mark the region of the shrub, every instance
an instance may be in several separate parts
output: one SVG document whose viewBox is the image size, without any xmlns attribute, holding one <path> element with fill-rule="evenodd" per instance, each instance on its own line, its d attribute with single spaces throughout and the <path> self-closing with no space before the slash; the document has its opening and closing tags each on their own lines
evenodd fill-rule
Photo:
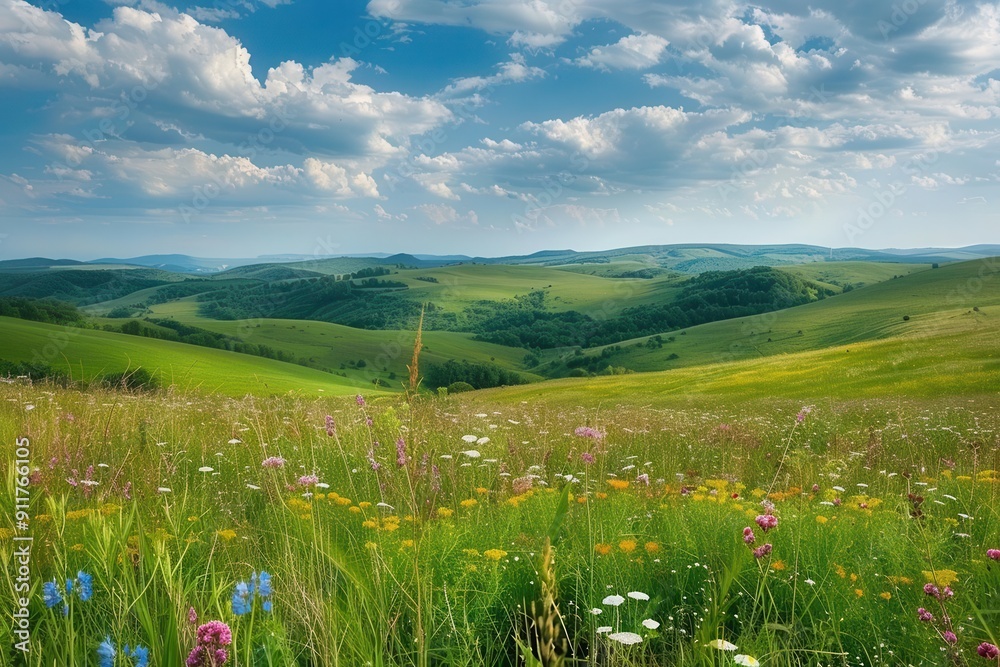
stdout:
<svg viewBox="0 0 1000 667">
<path fill-rule="evenodd" d="M 107 387 L 112 388 L 121 389 L 127 391 L 154 391 L 160 386 L 155 377 L 145 368 L 140 367 L 132 370 L 116 373 L 105 374 L 101 380 L 101 384 Z"/>
<path fill-rule="evenodd" d="M 456 381 L 446 387 L 447 388 L 442 387 L 438 389 L 445 389 L 445 395 L 473 391 L 475 388 L 469 383 L 462 381 Z"/>
</svg>

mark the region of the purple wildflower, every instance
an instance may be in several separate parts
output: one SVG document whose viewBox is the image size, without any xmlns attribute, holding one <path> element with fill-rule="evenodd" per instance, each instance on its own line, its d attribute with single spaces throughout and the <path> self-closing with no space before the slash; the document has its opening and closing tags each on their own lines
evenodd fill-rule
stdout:
<svg viewBox="0 0 1000 667">
<path fill-rule="evenodd" d="M 987 557 L 992 560 L 996 561 L 1000 561 L 1000 549 L 988 549 L 986 552 Z"/>
<path fill-rule="evenodd" d="M 314 486 L 319 483 L 319 477 L 314 474 L 300 476 L 298 480 L 298 485 L 305 487 Z"/>
<path fill-rule="evenodd" d="M 765 532 L 777 527 L 778 523 L 777 517 L 772 514 L 765 514 L 763 515 L 758 515 L 755 520 L 758 526 Z"/>
<path fill-rule="evenodd" d="M 947 630 L 942 633 L 942 639 L 951 646 L 957 643 L 958 639 L 954 632 Z"/>
<path fill-rule="evenodd" d="M 753 554 L 756 559 L 760 559 L 765 557 L 769 555 L 772 551 L 773 547 L 770 543 L 766 543 L 761 546 L 753 550 Z"/>
<path fill-rule="evenodd" d="M 397 463 L 398 467 L 404 467 L 407 463 L 409 459 L 407 455 L 405 439 L 400 438 L 396 441 Z"/>
<path fill-rule="evenodd" d="M 649 485 L 649 475 L 645 473 L 638 475 L 636 481 L 647 486 Z"/>
<path fill-rule="evenodd" d="M 923 622 L 929 622 L 933 621 L 933 615 L 929 611 L 922 607 L 917 609 L 918 619 Z"/>
<path fill-rule="evenodd" d="M 977 648 L 978 655 L 984 658 L 992 660 L 997 659 L 1000 655 L 1000 648 L 991 643 L 983 642 Z"/>
<path fill-rule="evenodd" d="M 262 467 L 267 468 L 275 469 L 279 469 L 283 468 L 286 462 L 282 457 L 278 456 L 273 456 L 266 459 L 262 462 Z"/>
<path fill-rule="evenodd" d="M 743 540 L 745 544 L 750 545 L 755 543 L 755 536 L 752 528 L 748 526 L 743 529 Z"/>
<path fill-rule="evenodd" d="M 576 436 L 594 439 L 595 440 L 603 440 L 604 434 L 598 430 L 588 426 L 582 426 L 576 428 L 574 432 Z"/>
<path fill-rule="evenodd" d="M 588 452 L 583 452 L 581 455 L 581 460 L 586 464 L 591 464 L 594 462 L 595 458 L 592 453 Z"/>
<path fill-rule="evenodd" d="M 194 607 L 190 605 L 188 612 L 188 623 L 192 625 L 196 625 L 198 618 L 197 613 Z"/>
<path fill-rule="evenodd" d="M 366 403 L 365 399 L 362 395 L 358 394 L 356 397 L 356 404 L 360 407 L 365 407 Z"/>
<path fill-rule="evenodd" d="M 325 426 L 326 432 L 329 437 L 336 435 L 336 431 L 334 419 L 330 414 L 325 417 Z"/>
</svg>

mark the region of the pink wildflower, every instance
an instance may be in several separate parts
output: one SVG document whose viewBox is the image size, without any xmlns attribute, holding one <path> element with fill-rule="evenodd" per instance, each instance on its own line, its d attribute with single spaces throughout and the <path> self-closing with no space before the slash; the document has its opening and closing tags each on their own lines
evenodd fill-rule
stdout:
<svg viewBox="0 0 1000 667">
<path fill-rule="evenodd" d="M 755 520 L 758 526 L 765 532 L 777 527 L 778 523 L 777 517 L 772 514 L 765 514 L 763 515 L 758 515 Z"/>
<path fill-rule="evenodd" d="M 986 552 L 987 557 L 992 560 L 996 561 L 1000 561 L 1000 549 L 988 549 Z"/>
<path fill-rule="evenodd" d="M 923 622 L 929 622 L 933 621 L 933 615 L 929 611 L 922 607 L 917 609 L 918 619 Z"/>
<path fill-rule="evenodd" d="M 595 458 L 593 454 L 589 452 L 583 452 L 581 455 L 581 460 L 586 464 L 591 464 L 594 462 Z"/>
<path fill-rule="evenodd" d="M 313 474 L 301 476 L 298 480 L 298 485 L 305 487 L 314 486 L 319 483 L 319 479 L 317 475 Z"/>
<path fill-rule="evenodd" d="M 577 428 L 576 428 L 574 432 L 576 436 L 590 438 L 596 440 L 603 440 L 604 434 L 598 430 L 588 426 L 582 426 Z"/>
<path fill-rule="evenodd" d="M 329 437 L 333 437 L 336 433 L 334 418 L 330 415 L 325 416 L 325 426 L 326 432 Z"/>
<path fill-rule="evenodd" d="M 282 457 L 278 456 L 273 456 L 266 459 L 262 462 L 262 467 L 266 468 L 277 469 L 283 468 L 286 462 Z"/>
<path fill-rule="evenodd" d="M 755 543 L 755 536 L 752 528 L 748 526 L 743 529 L 743 540 L 745 544 L 749 545 Z"/>
<path fill-rule="evenodd" d="M 982 642 L 977 648 L 978 655 L 984 658 L 992 660 L 997 659 L 1000 655 L 1000 648 L 993 644 L 986 642 Z"/>
<path fill-rule="evenodd" d="M 756 559 L 760 559 L 765 557 L 769 555 L 772 551 L 773 547 L 770 543 L 766 543 L 761 546 L 753 550 L 753 554 Z"/>
</svg>

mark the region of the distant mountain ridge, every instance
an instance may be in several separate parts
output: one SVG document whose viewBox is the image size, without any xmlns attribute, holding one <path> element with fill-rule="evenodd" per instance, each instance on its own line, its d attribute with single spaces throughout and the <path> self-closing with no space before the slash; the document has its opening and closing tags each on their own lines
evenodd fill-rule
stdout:
<svg viewBox="0 0 1000 667">
<path fill-rule="evenodd" d="M 350 265 L 366 262 L 378 266 L 401 265 L 418 268 L 431 268 L 450 264 L 467 263 L 554 266 L 585 263 L 606 263 L 624 258 L 641 263 L 686 273 L 691 273 L 728 268 L 745 268 L 757 265 L 775 266 L 824 261 L 861 261 L 926 263 L 960 261 L 1000 255 L 1000 244 L 979 244 L 957 248 L 891 248 L 887 249 L 833 248 L 804 244 L 751 245 L 718 243 L 714 244 L 682 244 L 634 246 L 600 251 L 544 250 L 529 254 L 493 257 L 399 253 L 394 254 L 380 253 L 331 255 L 276 254 L 252 258 L 203 258 L 180 254 L 160 254 L 126 258 L 103 258 L 87 261 L 38 257 L 0 261 L 0 271 L 27 271 L 66 268 L 85 268 L 89 265 L 108 265 L 151 268 L 186 274 L 217 274 L 242 267 L 293 263 L 297 269 L 309 270 L 309 265 L 338 260 L 351 260 Z"/>
</svg>

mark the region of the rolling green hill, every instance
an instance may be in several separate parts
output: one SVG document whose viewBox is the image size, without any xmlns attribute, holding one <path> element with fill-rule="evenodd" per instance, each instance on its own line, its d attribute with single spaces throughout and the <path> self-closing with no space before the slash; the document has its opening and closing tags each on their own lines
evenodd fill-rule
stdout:
<svg viewBox="0 0 1000 667">
<path fill-rule="evenodd" d="M 105 374 L 141 367 L 155 374 L 161 385 L 174 385 L 181 389 L 220 393 L 233 396 L 283 394 L 289 392 L 299 392 L 305 395 L 347 395 L 373 389 L 370 385 L 295 365 L 246 355 L 171 342 L 98 331 L 65 327 L 0 317 L 0 358 L 12 361 L 41 361 L 70 374 L 76 379 L 90 380 Z"/>
<path fill-rule="evenodd" d="M 890 280 L 821 301 L 757 316 L 709 323 L 678 332 L 664 333 L 662 346 L 650 346 L 648 337 L 620 343 L 621 351 L 611 357 L 607 363 L 640 371 L 651 371 L 801 352 L 903 335 L 914 335 L 960 320 L 989 326 L 1000 317 L 1000 260 L 990 259 L 952 264 Z"/>
<path fill-rule="evenodd" d="M 390 389 L 399 389 L 411 358 L 414 335 L 412 331 L 382 331 L 362 330 L 330 323 L 301 320 L 265 319 L 241 321 L 218 321 L 199 316 L 196 301 L 187 299 L 152 307 L 153 317 L 172 318 L 181 323 L 240 338 L 244 341 L 267 345 L 273 348 L 289 352 L 316 368 L 343 373 L 356 382 L 369 384 L 375 376 L 386 382 Z M 475 362 L 494 362 L 534 380 L 541 378 L 523 367 L 524 350 L 473 340 L 471 334 L 439 331 L 424 331 L 421 365 L 440 363 L 453 359 Z M 358 361 L 364 361 L 364 366 L 358 367 Z"/>
</svg>

